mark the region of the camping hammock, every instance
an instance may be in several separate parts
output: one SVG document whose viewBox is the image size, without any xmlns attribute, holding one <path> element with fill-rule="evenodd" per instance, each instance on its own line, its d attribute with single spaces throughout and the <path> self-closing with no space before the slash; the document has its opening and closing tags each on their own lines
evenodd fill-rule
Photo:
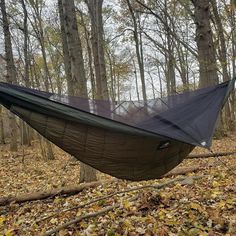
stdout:
<svg viewBox="0 0 236 236">
<path fill-rule="evenodd" d="M 218 85 L 176 95 L 145 101 L 134 101 L 116 102 L 88 99 L 49 93 L 5 83 L 0 83 L 0 103 L 27 123 L 46 138 L 82 162 L 91 166 L 103 172 L 119 178 L 133 180 L 145 180 L 158 178 L 177 166 L 192 150 L 196 146 L 210 148 L 212 138 L 216 125 L 218 115 L 234 86 L 235 79 Z"/>
</svg>

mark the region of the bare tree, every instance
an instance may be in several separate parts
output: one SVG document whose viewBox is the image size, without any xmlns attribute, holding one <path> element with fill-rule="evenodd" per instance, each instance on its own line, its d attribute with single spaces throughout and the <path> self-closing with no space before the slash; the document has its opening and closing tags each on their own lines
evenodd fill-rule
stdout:
<svg viewBox="0 0 236 236">
<path fill-rule="evenodd" d="M 65 28 L 65 22 L 63 13 L 63 9 L 62 0 L 58 0 L 58 6 L 60 23 L 61 35 L 62 46 L 63 52 L 63 57 L 65 69 L 66 78 L 67 82 L 68 92 L 69 94 L 73 94 L 73 89 L 71 86 L 72 77 L 71 68 L 71 64 L 69 52 L 68 46 L 66 33 Z"/>
<path fill-rule="evenodd" d="M 222 20 L 219 13 L 216 0 L 211 0 L 211 4 L 216 26 L 219 39 L 219 56 L 218 60 L 219 59 L 222 70 L 223 77 L 223 81 L 227 81 L 230 80 L 230 76 L 229 74 L 228 67 L 227 52 L 226 41 L 224 33 L 224 29 L 223 27 Z M 230 105 L 228 101 L 225 106 L 225 124 L 227 129 L 231 130 L 233 126 L 233 121 L 231 116 L 231 112 L 230 107 Z"/>
<path fill-rule="evenodd" d="M 29 1 L 30 6 L 31 6 L 33 22 L 32 20 L 29 20 L 34 31 L 36 39 L 37 39 L 40 46 L 40 49 L 42 54 L 44 70 L 45 77 L 43 81 L 45 86 L 46 91 L 49 92 L 51 89 L 52 93 L 54 91 L 52 79 L 48 65 L 47 58 L 45 43 L 45 34 L 43 26 L 42 14 L 43 4 L 44 6 L 44 1 Z M 47 160 L 51 160 L 55 159 L 55 157 L 53 151 L 52 144 L 47 140 L 43 138 L 42 139 L 42 140 L 45 145 L 42 146 L 46 148 L 46 149 L 44 153 Z M 31 18 L 28 17 L 28 19 L 31 19 Z"/>
<path fill-rule="evenodd" d="M 13 84 L 17 84 L 17 77 L 15 65 L 13 55 L 11 37 L 9 26 L 9 22 L 7 16 L 5 1 L 6 0 L 1 0 L 0 3 L 2 18 L 3 27 L 4 39 L 5 51 L 6 67 L 7 73 L 6 78 L 7 82 Z M 10 134 L 11 138 L 10 147 L 11 151 L 17 151 L 17 137 L 16 132 L 17 134 L 17 129 L 16 120 L 13 114 L 9 113 L 10 127 Z"/>
<path fill-rule="evenodd" d="M 196 26 L 196 41 L 198 49 L 198 53 L 199 69 L 200 77 L 199 86 L 200 88 L 219 83 L 218 82 L 217 67 L 216 58 L 216 54 L 215 47 L 213 41 L 213 34 L 211 29 L 210 20 L 210 2 L 207 0 L 192 0 L 194 8 L 194 18 Z"/>
<path fill-rule="evenodd" d="M 95 72 L 96 80 L 96 86 L 97 90 L 96 93 L 96 97 L 100 99 L 107 99 L 109 98 L 109 94 L 107 82 L 106 68 L 105 64 L 104 49 L 104 32 L 103 25 L 102 10 L 103 0 L 87 0 L 85 1 L 88 7 L 90 19 L 91 21 L 91 39 L 93 56 Z"/>
<path fill-rule="evenodd" d="M 147 99 L 146 91 L 145 78 L 144 68 L 143 51 L 142 38 L 140 26 L 140 14 L 138 11 L 136 15 L 131 4 L 130 0 L 126 0 L 131 17 L 133 24 L 133 35 L 135 43 L 135 46 L 138 63 L 141 81 L 142 86 L 142 90 L 143 100 L 146 101 Z"/>
<path fill-rule="evenodd" d="M 3 110 L 1 105 L 0 108 L 0 142 L 1 144 L 5 144 L 5 137 L 4 130 L 3 115 Z"/>
<path fill-rule="evenodd" d="M 24 73 L 23 78 L 27 87 L 30 87 L 31 85 L 29 75 L 29 66 L 30 62 L 28 50 L 28 41 L 29 37 L 28 26 L 28 12 L 26 7 L 25 0 L 21 0 L 21 4 L 23 11 L 24 16 L 23 19 L 23 28 L 24 36 L 23 53 L 24 59 L 23 57 L 24 63 Z M 23 145 L 30 145 L 30 132 L 32 132 L 29 127 L 26 123 L 22 121 L 21 124 L 21 130 L 22 134 L 21 136 Z"/>
<path fill-rule="evenodd" d="M 61 25 L 62 23 L 65 29 L 61 33 L 66 35 L 61 36 L 67 40 L 62 42 L 67 44 L 64 48 L 65 52 L 69 57 L 70 66 L 71 70 L 71 79 L 69 76 L 68 85 L 68 91 L 69 95 L 72 95 L 84 97 L 88 97 L 87 87 L 87 83 L 85 73 L 84 63 L 82 50 L 81 41 L 78 29 L 75 9 L 74 0 L 58 0 L 59 12 L 61 20 Z M 81 162 L 80 169 L 80 182 L 89 182 L 93 181 L 97 179 L 95 169 Z M 89 104 L 86 105 L 89 106 Z"/>
<path fill-rule="evenodd" d="M 54 91 L 52 79 L 48 65 L 47 58 L 46 50 L 45 45 L 45 34 L 43 26 L 42 14 L 43 4 L 44 6 L 44 1 L 29 1 L 29 3 L 31 7 L 32 13 L 31 15 L 32 17 L 28 17 L 29 20 L 30 18 L 30 22 L 35 34 L 35 36 L 37 39 L 39 43 L 41 52 L 42 54 L 45 77 L 43 81 L 45 86 L 46 91 L 50 91 L 48 90 Z M 31 19 L 33 18 L 33 22 Z"/>
</svg>

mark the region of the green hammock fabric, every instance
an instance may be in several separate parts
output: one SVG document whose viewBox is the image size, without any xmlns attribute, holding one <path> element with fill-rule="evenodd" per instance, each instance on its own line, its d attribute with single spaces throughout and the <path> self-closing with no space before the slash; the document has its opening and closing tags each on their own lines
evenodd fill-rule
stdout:
<svg viewBox="0 0 236 236">
<path fill-rule="evenodd" d="M 124 110 L 118 114 L 117 107 L 121 105 L 116 103 L 116 110 L 111 103 L 107 109 L 111 111 L 108 116 L 103 113 L 97 114 L 69 103 L 67 104 L 61 100 L 56 99 L 53 94 L 38 91 L 8 84 L 0 83 L 0 103 L 9 109 L 45 137 L 52 142 L 81 161 L 103 172 L 119 178 L 131 180 L 145 180 L 159 178 L 179 164 L 192 150 L 197 145 L 209 148 L 214 131 L 217 117 L 223 105 L 233 88 L 234 80 L 215 86 L 181 95 L 172 96 L 167 99 L 168 105 L 164 110 L 159 110 L 160 106 L 155 103 L 143 103 L 145 108 L 145 113 L 141 115 L 139 120 L 133 121 L 133 116 L 126 121 L 127 117 L 127 111 L 123 117 Z M 79 106 L 86 100 L 78 100 Z M 138 107 L 136 114 L 140 114 L 140 107 Z"/>
</svg>

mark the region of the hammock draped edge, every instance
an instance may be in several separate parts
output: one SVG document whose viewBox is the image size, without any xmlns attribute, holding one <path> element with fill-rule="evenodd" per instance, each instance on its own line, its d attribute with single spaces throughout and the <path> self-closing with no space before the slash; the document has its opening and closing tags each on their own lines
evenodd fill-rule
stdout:
<svg viewBox="0 0 236 236">
<path fill-rule="evenodd" d="M 103 172 L 119 178 L 138 181 L 159 178 L 179 164 L 192 150 L 196 146 L 210 147 L 217 120 L 218 115 L 234 86 L 235 79 L 221 84 L 194 92 L 186 95 L 177 95 L 171 98 L 170 108 L 155 114 L 159 107 L 153 105 L 152 109 L 152 113 L 148 112 L 149 107 L 146 107 L 145 117 L 143 113 L 139 123 L 132 123 L 130 117 L 128 122 L 124 123 L 123 120 L 113 120 L 110 113 L 109 116 L 93 114 L 87 110 L 76 107 L 51 98 L 53 94 L 38 91 L 4 83 L 0 83 L 0 103 L 22 119 L 46 138 L 79 160 Z M 172 101 L 177 101 L 181 98 L 181 102 L 176 102 L 175 106 L 171 107 Z"/>
</svg>

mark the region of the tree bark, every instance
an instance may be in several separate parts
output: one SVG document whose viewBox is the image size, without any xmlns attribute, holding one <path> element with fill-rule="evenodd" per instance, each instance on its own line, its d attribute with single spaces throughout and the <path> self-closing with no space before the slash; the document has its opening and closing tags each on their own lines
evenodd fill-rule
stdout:
<svg viewBox="0 0 236 236">
<path fill-rule="evenodd" d="M 3 116 L 3 109 L 1 105 L 0 106 L 0 142 L 1 144 L 5 144 L 5 136 L 4 131 Z"/>
<path fill-rule="evenodd" d="M 167 0 L 165 0 L 164 8 L 165 6 L 164 13 L 164 19 L 165 23 L 164 25 L 166 33 L 166 53 L 165 51 L 166 63 L 167 69 L 166 70 L 167 78 L 166 76 L 167 84 L 167 94 L 170 95 L 176 94 L 176 89 L 175 70 L 175 60 L 173 46 L 173 38 L 170 32 L 171 27 L 168 20 L 168 15 L 167 10 L 168 12 Z"/>
<path fill-rule="evenodd" d="M 54 91 L 53 84 L 52 82 L 50 73 L 47 62 L 47 57 L 45 45 L 45 33 L 43 28 L 42 15 L 42 2 L 36 1 L 29 1 L 29 3 L 32 9 L 33 9 L 33 13 L 32 16 L 34 20 L 34 22 L 30 21 L 33 29 L 35 33 L 37 39 L 40 45 L 40 49 L 42 54 L 44 71 L 45 75 L 44 84 L 46 92 L 47 91 L 51 90 L 52 92 Z"/>
<path fill-rule="evenodd" d="M 85 72 L 83 55 L 81 42 L 80 35 L 78 30 L 76 14 L 75 9 L 74 0 L 62 0 L 61 3 L 59 1 L 59 7 L 62 2 L 62 9 L 59 11 L 63 18 L 60 23 L 64 23 L 64 27 L 66 35 L 67 48 L 65 47 L 66 52 L 69 56 L 70 65 L 71 71 L 71 76 L 72 74 L 71 80 L 68 81 L 68 93 L 69 95 L 85 97 L 86 98 L 88 97 L 87 84 Z M 81 163 L 80 168 L 80 182 L 89 182 L 93 181 L 97 179 L 95 169 L 85 164 Z M 89 107 L 89 104 L 86 105 Z"/>
<path fill-rule="evenodd" d="M 232 64 L 232 77 L 235 78 L 236 76 L 236 59 L 235 61 L 236 55 L 236 22 L 235 24 L 236 18 L 236 4 L 235 0 L 231 0 L 231 9 L 230 13 L 231 17 L 230 24 L 231 22 L 231 35 L 232 39 L 231 43 L 232 51 L 232 60 L 231 58 Z M 232 131 L 235 131 L 236 117 L 236 97 L 235 91 L 233 94 L 232 92 L 232 100 L 231 105 L 233 109 L 232 109 L 233 111 L 231 112 L 232 120 L 234 121 L 234 125 L 232 127 Z"/>
<path fill-rule="evenodd" d="M 133 33 L 135 44 L 136 53 L 138 62 L 140 75 L 142 87 L 142 93 L 144 102 L 145 101 L 147 101 L 146 86 L 145 82 L 144 65 L 142 49 L 142 42 L 140 42 L 141 36 L 139 31 L 138 33 L 139 27 L 139 26 L 130 1 L 131 0 L 126 0 L 128 7 L 129 11 L 131 15 L 132 20 L 134 29 L 133 28 Z M 140 20 L 139 18 L 138 20 Z"/>
<path fill-rule="evenodd" d="M 109 98 L 109 94 L 107 80 L 105 61 L 104 50 L 104 39 L 103 35 L 104 35 L 103 23 L 102 12 L 102 8 L 103 0 L 89 0 L 85 1 L 88 7 L 90 19 L 91 19 L 91 38 L 93 55 L 95 71 L 96 81 L 96 87 L 97 89 L 96 94 L 96 98 L 105 100 Z"/>
<path fill-rule="evenodd" d="M 24 55 L 24 79 L 26 87 L 30 87 L 31 85 L 29 75 L 29 68 L 30 62 L 29 58 L 28 45 L 29 34 L 28 29 L 28 14 L 27 9 L 25 4 L 25 0 L 21 0 L 21 4 L 23 11 L 24 16 L 23 23 L 24 41 L 23 51 Z M 22 133 L 22 144 L 25 145 L 30 145 L 30 134 L 28 133 L 32 132 L 31 128 L 24 122 L 21 123 L 22 127 L 21 131 Z"/>
<path fill-rule="evenodd" d="M 216 53 L 213 41 L 213 36 L 210 24 L 210 1 L 206 0 L 192 0 L 194 8 L 194 16 L 196 27 L 196 37 L 195 39 L 197 43 L 198 52 L 199 70 L 200 76 L 199 87 L 202 88 L 211 85 L 216 85 L 218 82 L 217 68 L 216 57 Z"/>
<path fill-rule="evenodd" d="M 88 61 L 89 71 L 90 83 L 91 81 L 92 98 L 95 99 L 96 95 L 96 86 L 94 73 L 93 68 L 93 61 L 92 52 L 91 41 L 89 39 L 89 34 L 90 34 L 86 26 L 86 25 L 83 14 L 84 13 L 80 12 L 81 23 L 84 29 L 85 38 L 87 51 L 88 55 Z"/>
<path fill-rule="evenodd" d="M 69 60 L 71 64 L 71 69 L 72 79 L 73 80 L 69 81 L 71 90 L 69 95 L 79 96 L 83 97 L 87 97 L 88 96 L 87 89 L 87 83 L 85 74 L 84 63 L 81 41 L 78 29 L 75 9 L 74 0 L 62 0 L 64 21 L 65 23 L 65 29 L 68 48 Z"/>
<path fill-rule="evenodd" d="M 13 84 L 17 84 L 17 77 L 15 65 L 14 61 L 12 48 L 11 37 L 7 15 L 5 3 L 5 0 L 1 0 L 0 3 L 2 18 L 3 28 L 4 38 L 6 65 L 7 74 L 6 77 L 7 82 Z M 11 139 L 10 146 L 10 150 L 13 151 L 17 151 L 17 129 L 16 120 L 15 116 L 11 113 L 9 112 L 10 134 Z"/>
<path fill-rule="evenodd" d="M 60 24 L 61 35 L 63 54 L 63 58 L 65 69 L 66 78 L 68 90 L 68 94 L 73 94 L 73 89 L 71 81 L 72 81 L 71 64 L 69 52 L 67 39 L 65 26 L 66 24 L 64 19 L 63 10 L 63 5 L 62 0 L 58 0 L 58 5 Z"/>
<path fill-rule="evenodd" d="M 225 41 L 226 42 L 225 38 L 224 31 L 221 18 L 218 11 L 217 4 L 216 0 L 211 0 L 211 4 L 217 28 L 217 32 L 219 36 L 219 60 L 221 65 L 223 76 L 223 81 L 227 81 L 230 80 L 230 76 L 228 70 L 227 50 Z M 224 110 L 224 117 L 226 128 L 227 130 L 231 130 L 233 126 L 233 120 L 231 120 L 231 113 L 230 106 L 229 102 L 226 102 Z"/>
</svg>

